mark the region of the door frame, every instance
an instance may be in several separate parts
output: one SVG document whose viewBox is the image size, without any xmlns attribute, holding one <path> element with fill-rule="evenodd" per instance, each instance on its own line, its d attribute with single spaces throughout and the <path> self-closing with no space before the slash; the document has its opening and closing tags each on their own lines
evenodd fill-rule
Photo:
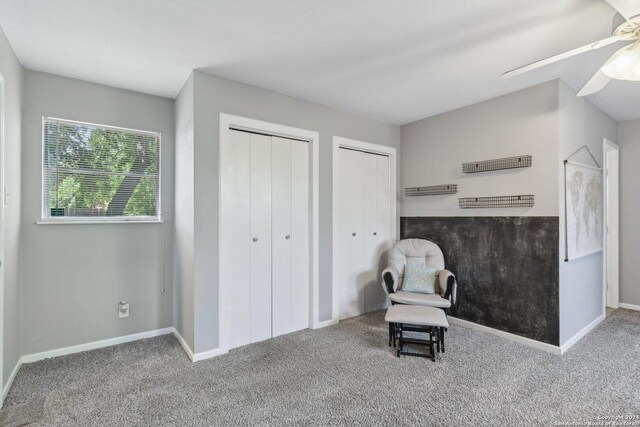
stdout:
<svg viewBox="0 0 640 427">
<path fill-rule="evenodd" d="M 604 222 L 603 245 L 603 313 L 606 317 L 606 307 L 619 308 L 619 215 L 620 211 L 619 196 L 619 173 L 620 169 L 619 156 L 619 146 L 605 138 L 603 142 L 603 215 Z M 614 152 L 617 159 L 617 166 L 610 171 L 608 162 L 609 156 Z M 615 177 L 614 181 L 615 185 L 615 194 L 610 194 L 609 184 L 611 175 Z M 609 255 L 613 255 L 617 261 L 612 266 L 608 261 Z M 608 281 L 613 275 L 613 282 Z"/>
<path fill-rule="evenodd" d="M 0 72 L 0 256 L 0 290 L 0 408 L 3 407 L 5 391 L 4 374 L 4 302 L 5 284 L 4 282 L 5 276 L 4 272 L 6 267 L 5 264 L 5 217 L 6 206 L 5 155 L 5 81 L 4 77 Z"/>
<path fill-rule="evenodd" d="M 273 136 L 290 137 L 309 141 L 311 146 L 310 173 L 311 187 L 310 210 L 310 234 L 309 238 L 310 246 L 310 316 L 309 323 L 311 330 L 322 326 L 319 320 L 319 132 L 228 114 L 220 112 L 219 143 L 219 162 L 222 158 L 223 147 L 230 141 L 229 127 L 251 131 L 266 133 Z M 222 269 L 220 264 L 222 249 L 221 245 L 224 229 L 221 222 L 222 214 L 221 167 L 218 171 L 219 190 L 218 211 L 218 261 L 219 265 L 218 278 L 218 326 L 219 348 L 221 353 L 228 352 L 231 332 L 230 315 L 228 311 L 228 302 L 233 296 L 227 286 L 222 283 Z"/>
<path fill-rule="evenodd" d="M 397 150 L 393 147 L 370 143 L 337 136 L 333 136 L 332 165 L 332 266 L 332 318 L 324 323 L 331 324 L 335 324 L 339 322 L 339 306 L 340 300 L 339 295 L 337 273 L 338 257 L 337 244 L 339 240 L 338 231 L 338 208 L 339 201 L 338 189 L 340 188 L 339 175 L 339 152 L 340 148 L 353 149 L 370 153 L 375 154 L 388 156 L 389 160 L 390 190 L 390 239 L 395 242 L 399 233 L 399 222 L 396 215 L 397 209 Z"/>
</svg>

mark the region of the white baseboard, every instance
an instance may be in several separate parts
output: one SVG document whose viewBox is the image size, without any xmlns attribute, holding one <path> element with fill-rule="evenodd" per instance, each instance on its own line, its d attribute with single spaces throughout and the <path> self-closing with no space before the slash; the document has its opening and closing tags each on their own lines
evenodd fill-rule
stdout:
<svg viewBox="0 0 640 427">
<path fill-rule="evenodd" d="M 619 308 L 622 308 L 632 310 L 640 311 L 640 305 L 629 304 L 625 303 L 619 303 Z"/>
<path fill-rule="evenodd" d="M 61 356 L 110 346 L 148 338 L 169 334 L 173 332 L 173 327 L 170 327 L 118 337 L 77 345 L 36 353 L 25 355 L 21 357 L 22 363 L 30 363 L 49 358 Z"/>
<path fill-rule="evenodd" d="M 504 338 L 539 349 L 555 354 L 560 355 L 561 351 L 560 347 L 521 336 L 503 331 L 492 328 L 472 322 L 449 316 L 447 317 L 450 323 L 468 327 L 468 328 L 494 335 Z"/>
<path fill-rule="evenodd" d="M 196 362 L 204 360 L 228 353 L 229 352 L 218 348 L 211 350 L 203 352 L 198 353 L 194 353 L 186 341 L 175 328 L 171 328 L 173 333 L 180 343 L 185 351 L 192 362 Z"/>
<path fill-rule="evenodd" d="M 193 357 L 194 353 L 193 352 L 189 346 L 186 341 L 174 327 L 172 332 L 179 342 L 187 354 L 189 358 L 189 359 L 193 361 Z"/>
<path fill-rule="evenodd" d="M 565 353 L 566 351 L 594 328 L 601 322 L 605 319 L 605 315 L 603 313 L 583 328 L 567 341 L 560 346 L 560 350 L 561 354 Z"/>
<path fill-rule="evenodd" d="M 331 319 L 324 321 L 314 323 L 314 324 L 311 329 L 318 329 L 338 324 L 339 320 L 338 318 L 333 318 L 335 319 Z"/>
<path fill-rule="evenodd" d="M 228 351 L 225 351 L 218 348 L 215 349 L 203 352 L 193 354 L 192 361 L 193 362 L 197 362 L 203 360 L 209 359 L 220 355 L 228 353 Z"/>
<path fill-rule="evenodd" d="M 4 385 L 2 393 L 2 398 L 0 401 L 0 407 L 2 407 L 5 399 L 10 389 L 19 370 L 22 365 L 22 358 L 20 358 L 17 362 L 13 370 L 10 375 L 6 384 Z"/>
</svg>

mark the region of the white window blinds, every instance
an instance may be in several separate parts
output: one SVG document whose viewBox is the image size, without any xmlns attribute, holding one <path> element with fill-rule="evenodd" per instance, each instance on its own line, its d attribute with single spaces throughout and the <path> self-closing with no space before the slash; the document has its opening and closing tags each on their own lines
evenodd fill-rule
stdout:
<svg viewBox="0 0 640 427">
<path fill-rule="evenodd" d="M 62 220 L 69 218 L 90 217 L 94 220 L 158 220 L 160 216 L 159 190 L 160 186 L 159 164 L 160 152 L 160 133 L 131 130 L 56 119 L 43 118 L 43 219 Z"/>
</svg>

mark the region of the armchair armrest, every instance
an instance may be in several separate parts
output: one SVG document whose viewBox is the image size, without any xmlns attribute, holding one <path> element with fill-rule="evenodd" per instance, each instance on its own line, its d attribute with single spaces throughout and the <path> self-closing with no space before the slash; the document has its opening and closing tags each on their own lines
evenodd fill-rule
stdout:
<svg viewBox="0 0 640 427">
<path fill-rule="evenodd" d="M 455 276 L 448 270 L 445 269 L 439 272 L 439 283 L 441 291 L 441 294 L 444 293 L 443 298 L 447 299 L 451 301 L 452 306 L 456 306 L 457 296 L 457 282 Z"/>
<path fill-rule="evenodd" d="M 386 294 L 388 295 L 397 291 L 398 281 L 398 274 L 394 267 L 389 267 L 382 271 L 382 286 Z"/>
</svg>

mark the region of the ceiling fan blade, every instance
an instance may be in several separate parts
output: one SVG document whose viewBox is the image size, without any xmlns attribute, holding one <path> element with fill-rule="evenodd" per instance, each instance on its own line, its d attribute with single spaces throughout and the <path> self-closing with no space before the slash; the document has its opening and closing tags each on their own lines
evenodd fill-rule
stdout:
<svg viewBox="0 0 640 427">
<path fill-rule="evenodd" d="M 593 50 L 621 41 L 628 40 L 628 37 L 618 36 L 612 36 L 602 40 L 580 47 L 552 56 L 509 71 L 502 74 L 501 78 L 510 78 L 521 74 L 570 57 L 589 51 Z"/>
<path fill-rule="evenodd" d="M 637 0 L 605 0 L 609 5 L 623 16 L 627 20 L 635 16 L 640 15 L 640 2 Z"/>
<path fill-rule="evenodd" d="M 601 90 L 610 82 L 611 78 L 605 74 L 599 69 L 594 75 L 582 88 L 577 95 L 578 97 L 582 97 L 591 95 Z"/>
</svg>

